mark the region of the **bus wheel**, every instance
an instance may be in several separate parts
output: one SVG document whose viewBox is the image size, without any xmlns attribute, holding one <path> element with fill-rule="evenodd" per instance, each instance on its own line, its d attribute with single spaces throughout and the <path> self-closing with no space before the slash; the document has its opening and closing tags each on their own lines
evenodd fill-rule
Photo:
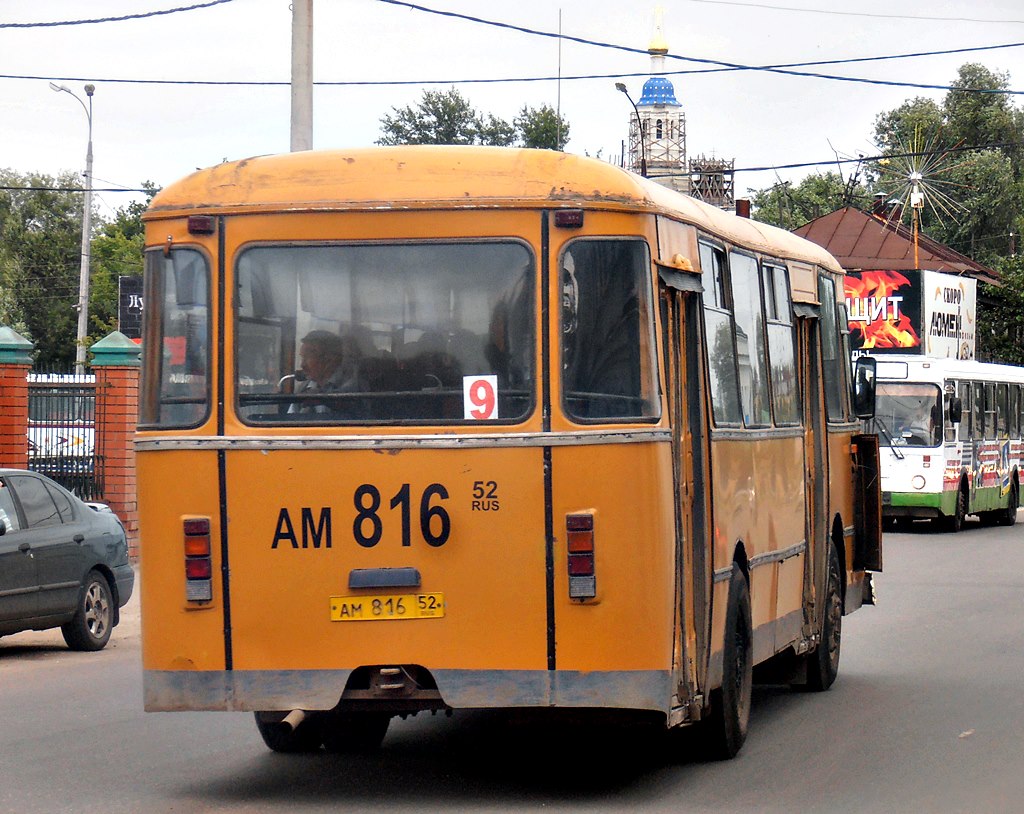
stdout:
<svg viewBox="0 0 1024 814">
<path fill-rule="evenodd" d="M 956 533 L 961 532 L 966 515 L 967 503 L 966 492 L 962 489 L 958 489 L 953 515 L 943 518 L 945 531 L 952 533 Z"/>
<path fill-rule="evenodd" d="M 840 563 L 835 544 L 830 541 L 829 546 L 827 581 L 823 622 L 819 644 L 815 651 L 808 653 L 806 690 L 815 691 L 823 691 L 829 689 L 836 679 L 839 668 L 841 642 L 842 614 L 843 610 Z"/>
<path fill-rule="evenodd" d="M 734 563 L 730 579 L 723 656 L 723 687 L 711 692 L 711 713 L 705 724 L 706 743 L 713 758 L 719 760 L 732 758 L 738 753 L 744 742 L 747 734 L 751 704 L 753 663 L 751 610 L 749 592 L 746 580 L 738 565 Z"/>
<path fill-rule="evenodd" d="M 325 715 L 323 724 L 322 737 L 324 746 L 327 751 L 335 753 L 348 753 L 373 751 L 379 747 L 387 732 L 391 717 L 388 713 L 368 712 L 345 713 L 341 712 L 330 712 Z"/>
<path fill-rule="evenodd" d="M 285 753 L 295 753 L 312 752 L 318 750 L 321 744 L 321 714 L 311 712 L 295 729 L 290 729 L 281 723 L 288 713 L 283 711 L 254 712 L 257 728 L 267 747 L 276 752 Z"/>
<path fill-rule="evenodd" d="M 1015 526 L 1019 499 L 1019 488 L 1017 483 L 1013 483 L 1010 490 L 1008 498 L 1008 505 L 997 513 L 997 523 L 1002 526 Z"/>
</svg>

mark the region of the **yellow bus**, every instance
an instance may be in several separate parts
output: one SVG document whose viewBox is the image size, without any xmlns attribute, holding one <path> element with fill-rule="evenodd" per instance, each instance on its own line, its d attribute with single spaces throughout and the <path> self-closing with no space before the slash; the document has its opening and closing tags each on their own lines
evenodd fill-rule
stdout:
<svg viewBox="0 0 1024 814">
<path fill-rule="evenodd" d="M 723 212 L 602 162 L 551 151 L 419 146 L 302 153 L 248 159 L 197 172 L 159 192 L 147 210 L 144 363 L 136 444 L 141 518 L 144 688 L 146 710 L 250 710 L 268 747 L 280 751 L 367 749 L 381 743 L 392 716 L 466 708 L 625 710 L 672 728 L 699 723 L 712 756 L 735 755 L 747 732 L 753 666 L 775 668 L 796 685 L 825 690 L 839 667 L 841 616 L 871 601 L 870 571 L 881 568 L 877 438 L 857 431 L 874 406 L 871 362 L 850 369 L 840 267 L 824 250 L 783 231 Z"/>
</svg>

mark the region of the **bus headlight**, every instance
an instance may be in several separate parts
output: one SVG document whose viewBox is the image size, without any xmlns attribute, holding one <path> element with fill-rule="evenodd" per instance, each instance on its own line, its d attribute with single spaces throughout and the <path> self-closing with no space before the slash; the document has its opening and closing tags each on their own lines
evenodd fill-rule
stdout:
<svg viewBox="0 0 1024 814">
<path fill-rule="evenodd" d="M 920 475 L 915 475 L 912 480 L 911 483 L 914 489 L 919 490 L 923 489 L 925 487 L 926 483 L 924 476 Z"/>
</svg>

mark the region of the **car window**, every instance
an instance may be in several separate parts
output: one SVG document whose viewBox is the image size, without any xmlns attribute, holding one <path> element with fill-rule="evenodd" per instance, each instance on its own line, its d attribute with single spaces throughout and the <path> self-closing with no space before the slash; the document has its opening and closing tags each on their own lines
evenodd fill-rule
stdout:
<svg viewBox="0 0 1024 814">
<path fill-rule="evenodd" d="M 5 533 L 20 530 L 20 525 L 17 512 L 15 507 L 11 490 L 4 481 L 0 478 L 0 523 L 2 523 L 5 529 Z"/>
<path fill-rule="evenodd" d="M 57 507 L 61 522 L 66 523 L 72 522 L 74 514 L 72 505 L 67 495 L 55 486 L 49 483 L 43 483 Z"/>
<path fill-rule="evenodd" d="M 38 528 L 55 525 L 59 525 L 62 521 L 56 506 L 42 481 L 35 477 L 18 475 L 8 477 L 8 484 L 15 492 L 21 505 L 28 528 Z"/>
</svg>

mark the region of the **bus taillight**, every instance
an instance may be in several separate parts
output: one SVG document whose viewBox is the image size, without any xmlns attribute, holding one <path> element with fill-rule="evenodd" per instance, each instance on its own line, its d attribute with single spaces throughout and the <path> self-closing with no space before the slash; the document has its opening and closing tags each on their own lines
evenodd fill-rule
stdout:
<svg viewBox="0 0 1024 814">
<path fill-rule="evenodd" d="M 590 599 L 596 596 L 596 582 L 594 536 L 594 519 L 592 514 L 571 514 L 566 516 L 567 546 L 569 589 L 569 596 L 573 599 Z"/>
<path fill-rule="evenodd" d="M 191 602 L 207 602 L 212 600 L 212 563 L 210 529 L 210 519 L 204 517 L 184 518 L 183 526 L 186 586 L 186 599 Z"/>
</svg>

